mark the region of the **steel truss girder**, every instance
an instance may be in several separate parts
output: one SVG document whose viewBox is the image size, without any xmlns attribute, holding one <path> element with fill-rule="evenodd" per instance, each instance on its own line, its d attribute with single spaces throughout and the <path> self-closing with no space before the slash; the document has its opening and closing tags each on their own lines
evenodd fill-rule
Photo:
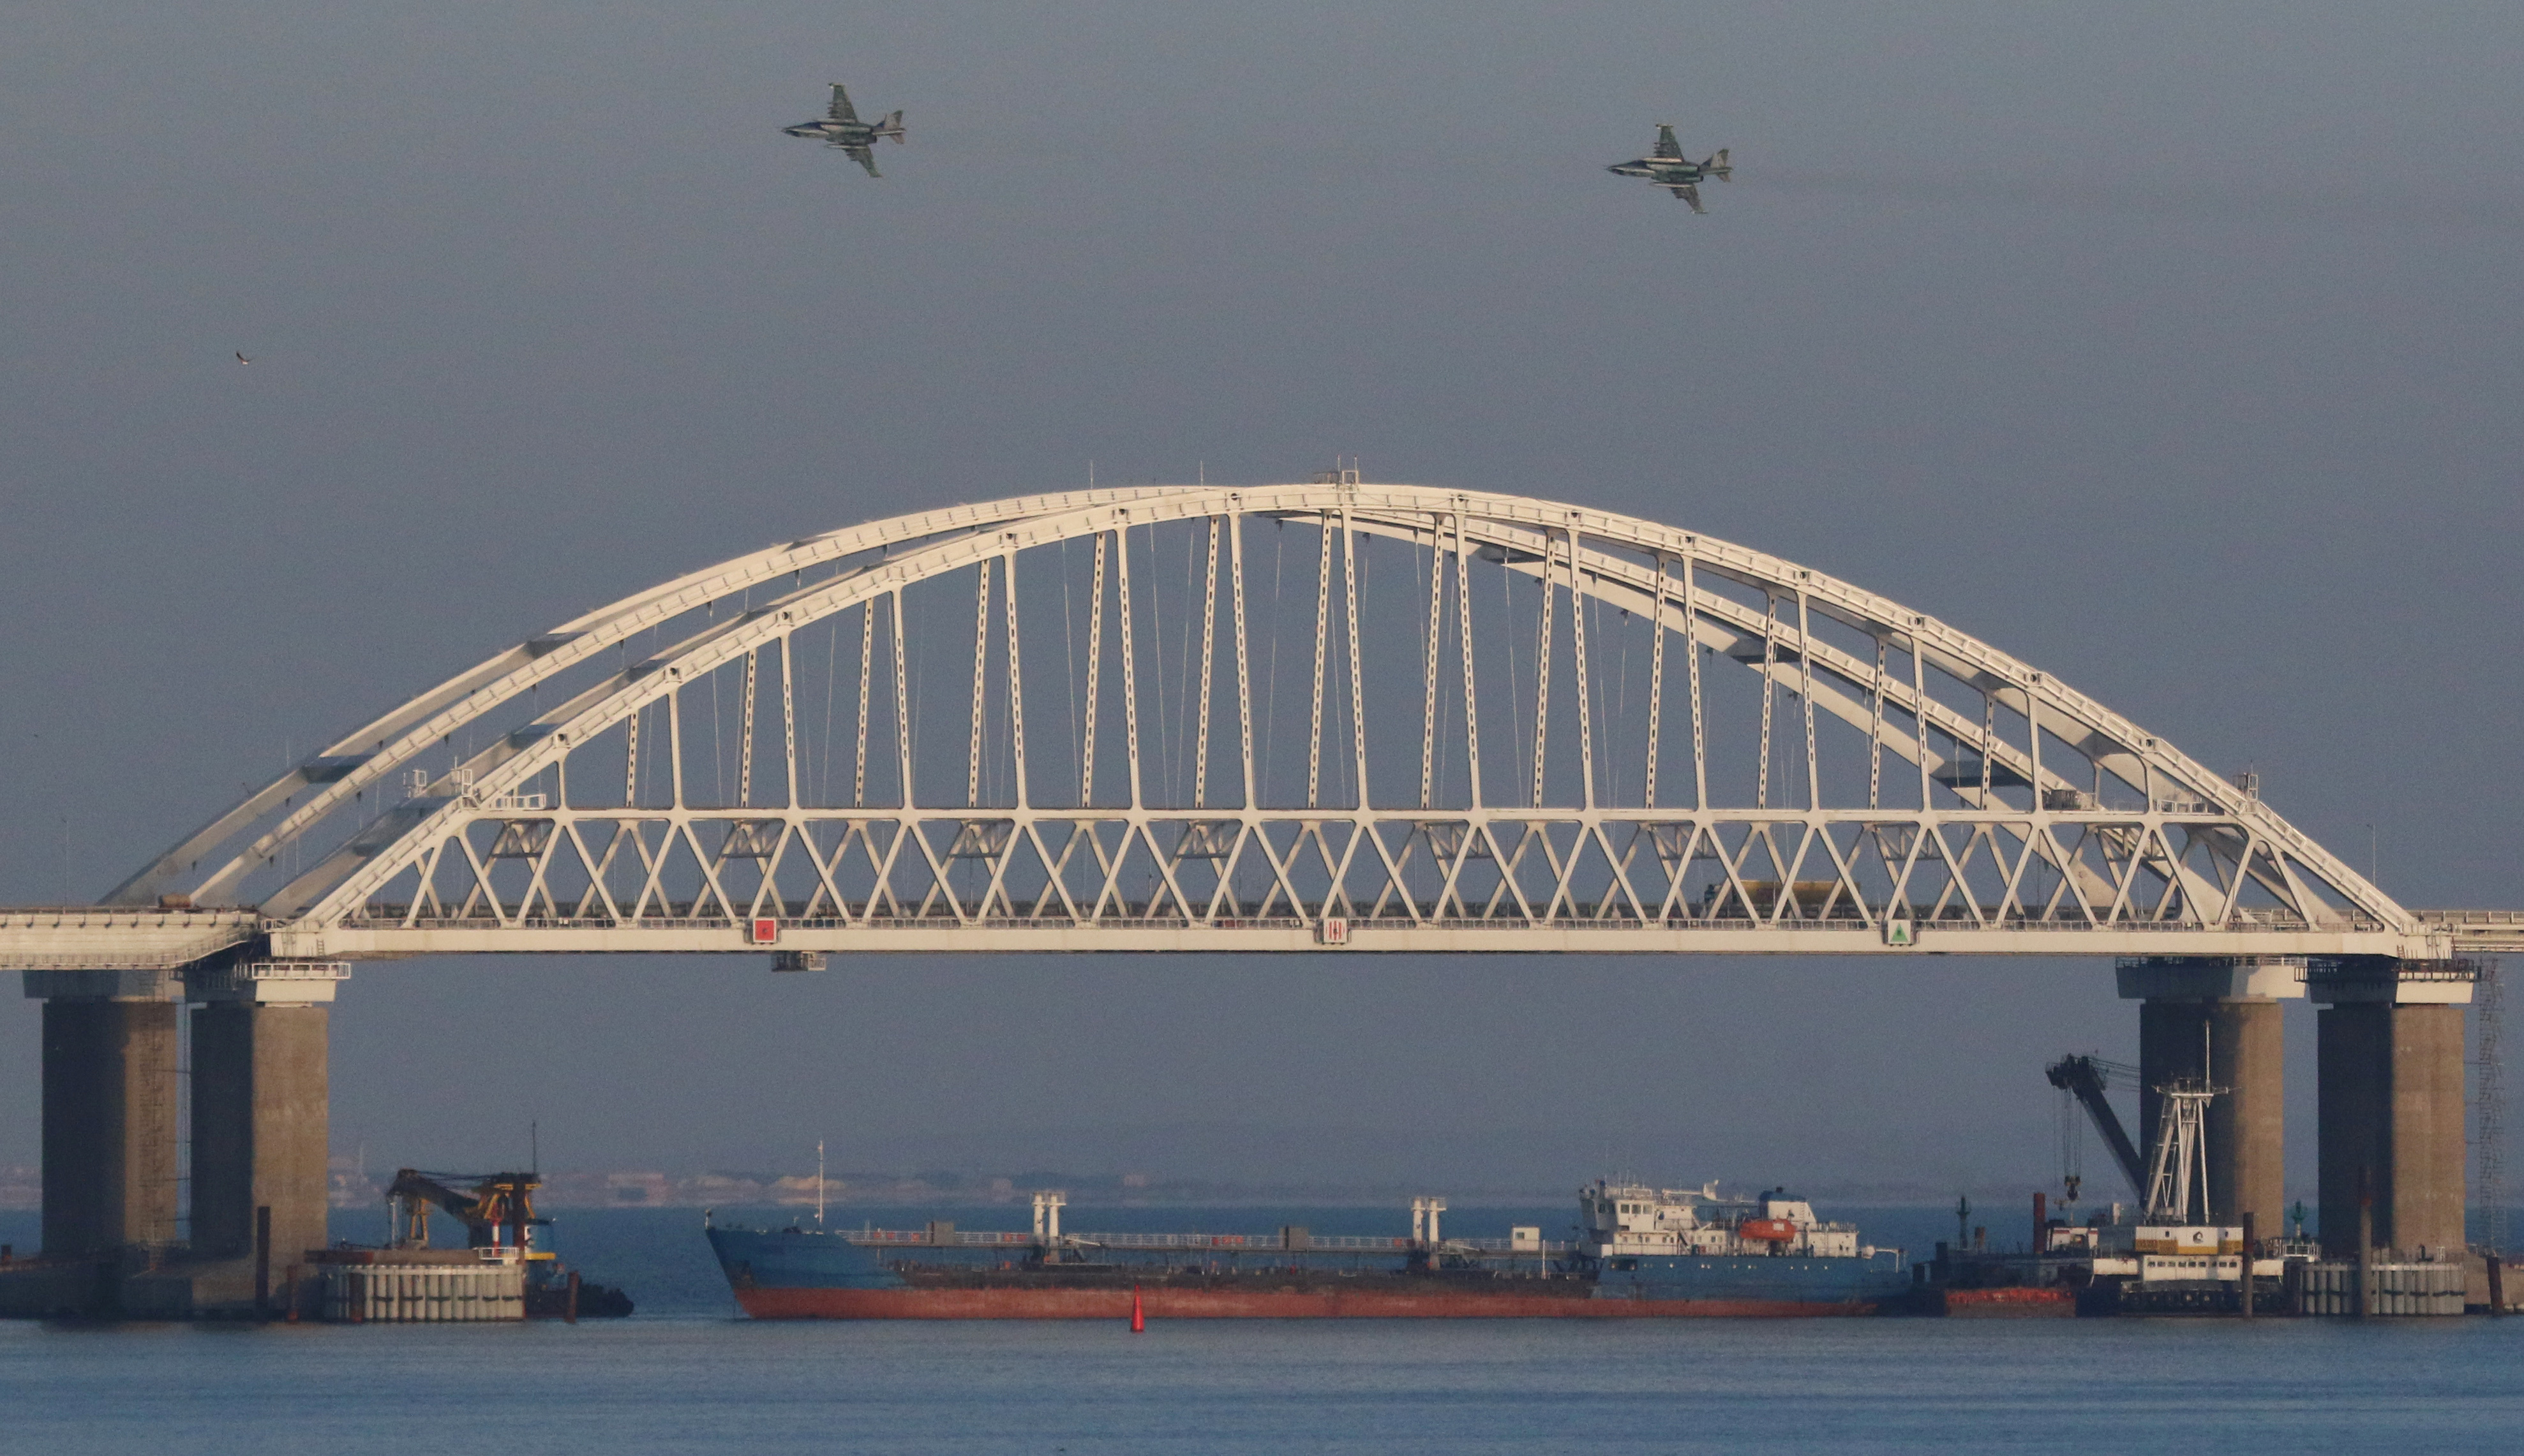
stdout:
<svg viewBox="0 0 2524 1456">
<path fill-rule="evenodd" d="M 1294 485 L 1251 488 L 1148 487 L 1042 496 L 898 517 L 752 554 L 622 600 L 502 653 L 347 735 L 186 837 L 109 898 L 138 904 L 178 886 L 210 903 L 456 732 L 557 676 L 698 607 L 745 594 L 749 603 L 538 714 L 408 801 L 383 811 L 264 901 L 282 929 L 374 928 L 367 906 L 399 876 L 419 872 L 407 930 L 468 908 L 540 945 L 531 893 L 511 905 L 493 888 L 492 861 L 528 867 L 537 887 L 561 849 L 618 866 L 626 847 L 654 889 L 665 849 L 615 832 L 599 851 L 580 842 L 583 824 L 604 819 L 676 824 L 720 914 L 738 914 L 692 826 L 732 817 L 685 806 L 679 783 L 670 809 L 558 809 L 566 833 L 517 834 L 478 848 L 466 828 L 585 742 L 663 702 L 669 739 L 680 729 L 674 694 L 727 663 L 745 663 L 747 723 L 764 652 L 779 668 L 789 753 L 787 805 L 746 805 L 743 861 L 775 866 L 834 812 L 799 809 L 788 638 L 802 626 L 862 607 L 858 783 L 864 796 L 868 647 L 879 601 L 889 611 L 899 720 L 903 587 L 959 570 L 981 572 L 970 798 L 976 798 L 994 566 L 1003 581 L 1019 804 L 1026 802 L 1013 567 L 1019 552 L 1082 538 L 1103 542 L 1155 521 L 1209 522 L 1209 585 L 1201 651 L 1203 797 L 1220 523 L 1231 533 L 1244 805 L 1200 811 L 1245 854 L 1279 823 L 1308 824 L 1271 857 L 1286 914 L 1308 925 L 1335 913 L 1430 930 L 1443 918 L 1525 936 L 1602 914 L 1607 885 L 1638 923 L 1702 948 L 1715 930 L 1656 913 L 1626 882 L 1639 840 L 1613 843 L 1624 824 L 1753 825 L 1786 881 L 1825 863 L 1864 930 L 1906 901 L 1916 861 L 1869 906 L 1831 826 L 1896 831 L 1924 862 L 2004 869 L 1997 897 L 1950 886 L 1955 929 L 2009 937 L 2032 923 L 2053 952 L 2061 936 L 2412 936 L 2421 930 L 2408 913 L 2253 797 L 2082 694 L 1934 619 L 1794 563 L 1652 522 L 1526 498 L 1400 486 Z M 1474 552 L 1543 585 L 1545 611 L 1560 589 L 1656 621 L 1659 682 L 1668 624 L 1688 646 L 1696 803 L 1668 810 L 1595 808 L 1595 732 L 1586 719 L 1584 616 L 1575 608 L 1585 802 L 1522 810 L 1383 807 L 1254 808 L 1239 518 L 1302 520 L 1340 534 L 1354 789 L 1367 778 L 1353 541 L 1378 535 L 1432 550 L 1422 779 L 1435 718 L 1435 648 L 1449 552 L 1460 583 Z M 1742 660 L 1801 702 L 1809 751 L 1797 807 L 1707 809 L 1698 684 L 1702 648 Z M 890 839 L 884 873 L 903 867 L 906 845 L 935 878 L 922 902 L 968 931 L 1058 906 L 1064 936 L 1103 933 L 1106 905 L 1139 903 L 1102 887 L 1082 905 L 1056 874 L 1021 916 L 1001 915 L 1007 858 L 959 854 L 916 831 L 920 822 L 979 822 L 971 805 L 876 809 L 916 826 Z M 1868 736 L 1872 799 L 1884 751 L 1917 763 L 1922 785 L 1947 770 L 1963 810 L 1817 807 L 1813 724 L 1819 711 Z M 1186 813 L 1140 807 L 1137 726 L 1131 728 L 1133 808 L 1020 807 L 1007 841 L 1070 867 L 1092 860 L 1114 877 L 1134 847 L 1163 860 L 1152 827 Z M 2046 791 L 2073 787 L 2040 761 L 2045 734 L 2148 794 L 2146 813 L 2045 809 Z M 2234 929 L 2247 883 L 2293 909 L 2298 926 Z M 625 934 L 645 917 L 595 883 L 554 924 L 603 912 Z M 1438 868 L 1457 916 L 1432 915 L 1401 882 L 1418 868 Z M 1473 912 L 1455 886 L 1474 856 L 1510 867 Z M 1981 693 L 1981 714 L 1962 714 L 1925 691 L 1925 666 Z M 1087 820 L 1132 825 L 1117 849 L 1072 832 L 1055 849 L 1040 836 Z M 971 899 L 947 888 L 943 865 L 990 863 L 992 889 Z M 466 901 L 439 903 L 431 878 L 461 860 L 479 882 Z M 1793 890 L 1751 933 L 1827 934 L 1800 924 Z M 1997 742 L 1987 726 L 1998 705 L 2027 720 L 2025 747 Z M 1814 631 L 1822 619 L 1871 638 L 1870 655 L 1845 653 Z M 1330 565 L 1317 585 L 1317 681 L 1327 665 Z M 1973 749 L 1977 783 L 1926 744 L 1933 733 Z M 1380 869 L 1386 883 L 1358 902 L 1337 878 L 1355 865 Z M 1170 872 L 1160 877 L 1189 924 L 1239 918 L 1191 904 Z M 1765 607 L 1693 587 L 1694 574 L 1760 592 Z M 2006 806 L 1993 785 L 2030 784 L 2033 808 Z M 1886 674 L 1887 645 L 1913 656 L 1911 680 Z M 1456 854 L 1441 863 L 1432 820 L 1448 820 Z M 1122 585 L 1125 676 L 1133 670 L 1127 576 Z M 2346 908 L 2323 909 L 2306 877 L 2328 884 Z M 1309 901 L 1294 882 L 1301 869 L 1331 887 Z M 752 796 L 753 735 L 747 731 L 741 780 Z M 1542 823 L 1578 826 L 1567 846 L 1536 829 Z M 1316 752 L 1328 705 L 1317 688 Z"/>
<path fill-rule="evenodd" d="M 459 821 L 422 860 L 414 895 L 392 909 L 366 904 L 338 924 L 363 929 L 636 929 L 691 922 L 735 924 L 756 917 L 866 929 L 945 922 L 979 928 L 1134 931 L 1155 922 L 1237 928 L 1274 919 L 1311 928 L 1336 916 L 1359 928 L 1628 926 L 1676 932 L 1853 928 L 1881 933 L 1890 920 L 1943 932 L 2144 933 L 2154 953 L 2174 953 L 2164 939 L 2236 932 L 2370 941 L 2395 934 L 2377 923 L 2316 922 L 2284 911 L 2240 909 L 2234 874 L 2205 901 L 2185 894 L 2175 868 L 2204 831 L 2232 832 L 2231 823 L 2179 816 L 2055 815 L 2039 821 L 2019 811 L 1718 810 L 1657 814 L 1626 809 L 1397 810 L 1031 809 L 924 811 L 917 817 L 823 810 L 590 809 Z M 679 852 L 698 881 L 680 903 L 669 898 L 664 873 Z M 2081 856 L 2107 892 L 2090 896 L 2073 876 L 2041 872 Z M 522 883 L 504 891 L 493 874 L 499 858 L 521 860 Z M 567 908 L 554 886 L 557 859 L 572 853 Z"/>
</svg>

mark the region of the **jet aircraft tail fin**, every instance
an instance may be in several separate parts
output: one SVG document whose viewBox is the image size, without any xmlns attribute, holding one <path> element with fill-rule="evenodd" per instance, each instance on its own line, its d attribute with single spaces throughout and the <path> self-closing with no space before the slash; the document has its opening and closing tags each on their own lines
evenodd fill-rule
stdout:
<svg viewBox="0 0 2524 1456">
<path fill-rule="evenodd" d="M 902 125 L 903 111 L 898 110 L 888 116 L 878 129 L 878 134 L 889 136 L 898 143 L 902 143 L 905 139 L 904 129 Z"/>
<path fill-rule="evenodd" d="M 1715 177 L 1723 181 L 1731 181 L 1731 166 L 1728 160 L 1729 154 L 1728 149 L 1720 149 L 1715 155 L 1704 162 L 1701 169 L 1705 174 Z"/>
</svg>

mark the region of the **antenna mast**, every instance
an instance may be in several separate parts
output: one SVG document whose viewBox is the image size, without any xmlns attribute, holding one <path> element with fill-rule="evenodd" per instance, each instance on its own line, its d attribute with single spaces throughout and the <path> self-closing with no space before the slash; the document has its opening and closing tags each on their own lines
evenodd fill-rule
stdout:
<svg viewBox="0 0 2524 1456">
<path fill-rule="evenodd" d="M 816 1186 L 816 1224 L 820 1231 L 824 1226 L 826 1209 L 825 1147 L 824 1141 L 819 1139 L 817 1145 L 818 1167 Z"/>
</svg>

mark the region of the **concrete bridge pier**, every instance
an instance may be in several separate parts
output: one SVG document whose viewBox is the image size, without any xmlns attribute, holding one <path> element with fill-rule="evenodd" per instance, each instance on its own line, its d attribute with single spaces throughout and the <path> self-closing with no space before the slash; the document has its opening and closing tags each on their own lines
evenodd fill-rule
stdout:
<svg viewBox="0 0 2524 1456">
<path fill-rule="evenodd" d="M 324 963 L 268 962 L 197 970 L 187 984 L 201 1006 L 193 1013 L 193 1079 L 190 1226 L 192 1252 L 201 1268 L 192 1293 L 197 1309 L 271 1308 L 306 1250 L 325 1246 L 329 1128 L 329 1005 L 348 967 Z"/>
<path fill-rule="evenodd" d="M 2122 960 L 2116 968 L 2121 997 L 2141 1000 L 2141 1157 L 2152 1158 L 2162 1099 L 2156 1089 L 2177 1078 L 2207 1078 L 2227 1092 L 2210 1102 L 2207 1114 L 2209 1217 L 2217 1224 L 2237 1227 L 2250 1218 L 2257 1230 L 2276 1232 L 2285 1228 L 2282 1000 L 2306 995 L 2303 960 L 2279 957 L 2153 957 Z"/>
<path fill-rule="evenodd" d="M 177 1002 L 181 987 L 168 970 L 35 970 L 24 973 L 25 995 L 43 1000 L 41 1031 L 42 1250 L 49 1256 L 95 1256 L 164 1250 L 176 1240 L 178 1200 Z"/>
<path fill-rule="evenodd" d="M 349 968 L 334 962 L 212 962 L 184 970 L 32 970 L 24 973 L 25 994 L 42 1001 L 42 1262 L 0 1282 L 0 1315 L 116 1315 L 153 1317 L 269 1311 L 305 1251 L 326 1243 L 329 1004 Z M 179 1200 L 179 1007 L 200 1002 L 192 1017 L 190 1209 Z"/>
<path fill-rule="evenodd" d="M 2374 1246 L 2403 1257 L 2457 1255 L 2465 1248 L 2466 1139 L 2464 1005 L 2472 998 L 2470 972 L 2458 962 L 2416 962 L 2357 956 L 2326 964 L 2308 983 L 2319 1010 L 2319 1194 L 2322 1242 L 2328 1258 L 2357 1258 L 2362 1212 Z"/>
</svg>

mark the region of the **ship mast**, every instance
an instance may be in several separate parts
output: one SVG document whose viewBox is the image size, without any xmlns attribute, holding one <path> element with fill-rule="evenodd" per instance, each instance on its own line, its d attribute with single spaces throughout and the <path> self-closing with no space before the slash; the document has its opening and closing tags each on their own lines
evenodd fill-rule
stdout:
<svg viewBox="0 0 2524 1456">
<path fill-rule="evenodd" d="M 2206 1224 L 2211 1215 L 2205 1118 L 2208 1102 L 2228 1090 L 2210 1084 L 2208 1031 L 2204 1028 L 2203 1075 L 2198 1078 L 2177 1078 L 2156 1089 L 2165 1101 L 2152 1157 L 2144 1221 L 2159 1224 L 2190 1224 L 2195 1183 L 2199 1193 L 2200 1223 Z"/>
</svg>

